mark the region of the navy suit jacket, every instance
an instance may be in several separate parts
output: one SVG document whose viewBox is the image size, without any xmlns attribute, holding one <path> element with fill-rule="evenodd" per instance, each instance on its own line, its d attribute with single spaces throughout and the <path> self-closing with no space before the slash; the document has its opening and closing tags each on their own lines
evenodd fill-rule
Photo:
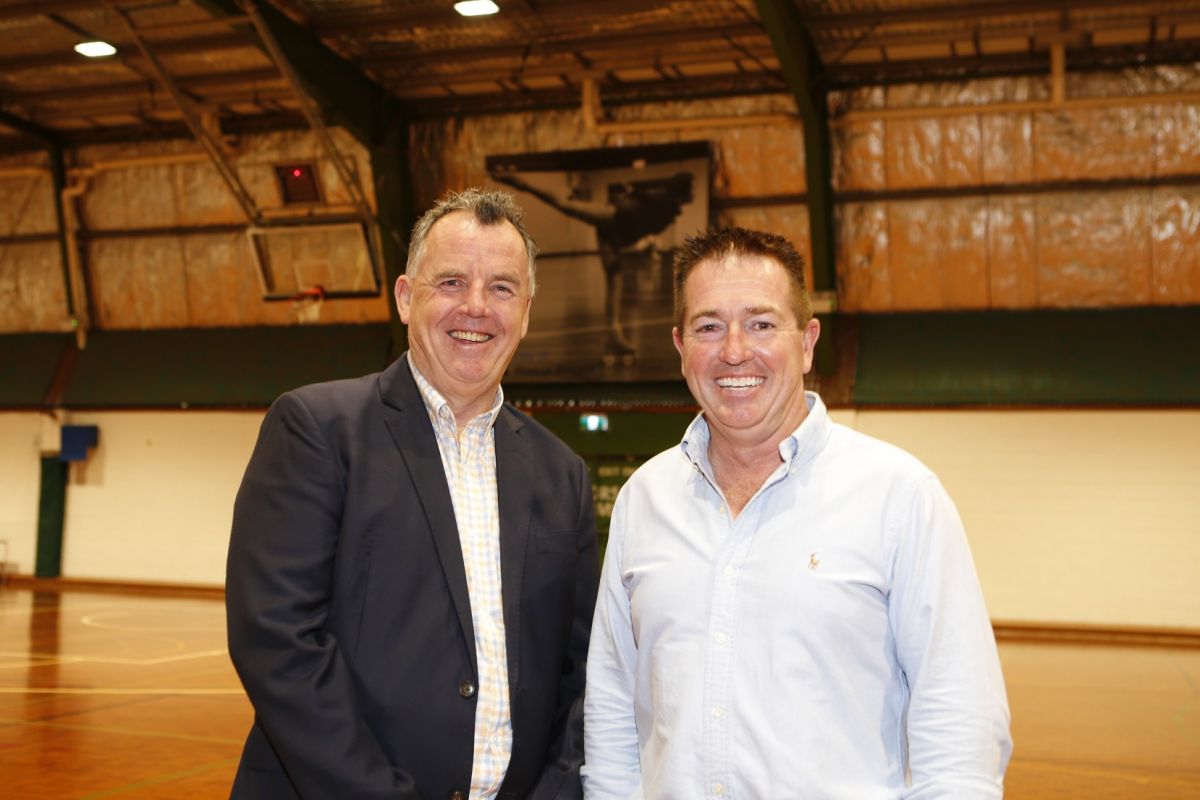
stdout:
<svg viewBox="0 0 1200 800">
<path fill-rule="evenodd" d="M 235 504 L 226 585 L 230 653 L 256 713 L 233 787 L 234 798 L 450 798 L 467 791 L 471 777 L 477 676 L 472 616 L 454 511 L 434 432 L 405 357 L 380 374 L 304 387 L 281 396 L 266 415 Z M 541 426 L 506 404 L 495 422 L 501 565 L 513 746 L 500 798 L 579 798 L 585 661 L 599 574 L 590 484 L 584 462 Z"/>
</svg>

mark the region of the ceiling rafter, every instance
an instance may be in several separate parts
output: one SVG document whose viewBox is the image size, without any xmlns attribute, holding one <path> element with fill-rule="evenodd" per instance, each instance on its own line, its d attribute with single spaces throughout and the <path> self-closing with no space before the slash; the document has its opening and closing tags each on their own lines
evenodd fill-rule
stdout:
<svg viewBox="0 0 1200 800">
<path fill-rule="evenodd" d="M 609 104 L 783 89 L 780 61 L 762 24 L 757 0 L 558 0 L 505 2 L 500 16 L 466 19 L 454 14 L 446 0 L 346 2 L 335 0 L 255 0 L 261 10 L 287 22 L 293 40 L 307 42 L 300 52 L 337 57 L 336 68 L 313 67 L 310 75 L 325 88 L 330 115 L 349 109 L 364 129 L 378 123 L 377 106 L 398 99 L 411 115 L 466 114 L 578 105 L 583 80 L 593 79 Z M 0 29 L 13 45 L 0 50 L 0 104 L 72 141 L 129 133 L 141 125 L 147 136 L 159 134 L 154 122 L 172 114 L 166 98 L 145 79 L 147 65 L 122 31 L 110 23 L 109 3 L 139 15 L 139 31 L 196 100 L 221 113 L 223 125 L 252 125 L 257 118 L 295 117 L 294 104 L 251 35 L 239 0 L 0 0 Z M 1064 40 L 1071 69 L 1109 69 L 1143 65 L 1200 62 L 1200 0 L 838 0 L 776 0 L 780 8 L 795 8 L 823 63 L 821 80 L 833 87 L 1045 73 L 1050 43 Z M 91 62 L 70 52 L 67 28 L 112 35 L 120 53 L 116 58 Z"/>
</svg>

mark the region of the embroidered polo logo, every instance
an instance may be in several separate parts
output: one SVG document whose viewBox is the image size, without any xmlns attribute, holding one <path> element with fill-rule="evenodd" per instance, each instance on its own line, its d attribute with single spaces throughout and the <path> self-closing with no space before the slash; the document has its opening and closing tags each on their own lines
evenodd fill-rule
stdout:
<svg viewBox="0 0 1200 800">
<path fill-rule="evenodd" d="M 817 557 L 817 553 L 815 552 L 810 554 L 809 568 L 813 570 L 817 569 L 819 565 L 820 561 Z"/>
</svg>

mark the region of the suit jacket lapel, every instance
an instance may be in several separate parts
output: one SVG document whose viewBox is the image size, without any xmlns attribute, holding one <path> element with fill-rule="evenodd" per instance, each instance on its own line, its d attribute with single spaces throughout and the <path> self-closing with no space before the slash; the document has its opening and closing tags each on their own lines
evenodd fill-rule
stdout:
<svg viewBox="0 0 1200 800">
<path fill-rule="evenodd" d="M 385 422 L 406 464 L 434 541 L 443 573 L 458 616 L 473 669 L 477 671 L 477 660 L 470 604 L 463 557 L 452 501 L 438 446 L 427 410 L 414 380 L 405 354 L 380 375 L 380 390 Z"/>
<path fill-rule="evenodd" d="M 526 550 L 528 544 L 532 494 L 529 465 L 533 455 L 527 442 L 520 432 L 523 422 L 520 416 L 503 407 L 495 423 L 495 440 L 502 588 L 510 696 L 514 693 L 519 681 L 520 609 Z"/>
</svg>

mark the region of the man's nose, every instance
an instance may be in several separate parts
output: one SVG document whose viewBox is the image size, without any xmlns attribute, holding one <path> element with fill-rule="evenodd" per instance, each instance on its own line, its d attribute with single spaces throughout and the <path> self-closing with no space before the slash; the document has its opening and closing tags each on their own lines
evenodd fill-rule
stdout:
<svg viewBox="0 0 1200 800">
<path fill-rule="evenodd" d="M 467 313 L 472 316 L 482 316 L 486 314 L 488 309 L 487 301 L 488 300 L 485 283 L 481 282 L 474 282 L 469 285 L 464 301 L 464 303 Z"/>
<path fill-rule="evenodd" d="M 722 345 L 720 354 L 723 361 L 730 364 L 739 364 L 749 359 L 749 348 L 745 333 L 739 326 L 732 326 L 728 329 Z"/>
</svg>

